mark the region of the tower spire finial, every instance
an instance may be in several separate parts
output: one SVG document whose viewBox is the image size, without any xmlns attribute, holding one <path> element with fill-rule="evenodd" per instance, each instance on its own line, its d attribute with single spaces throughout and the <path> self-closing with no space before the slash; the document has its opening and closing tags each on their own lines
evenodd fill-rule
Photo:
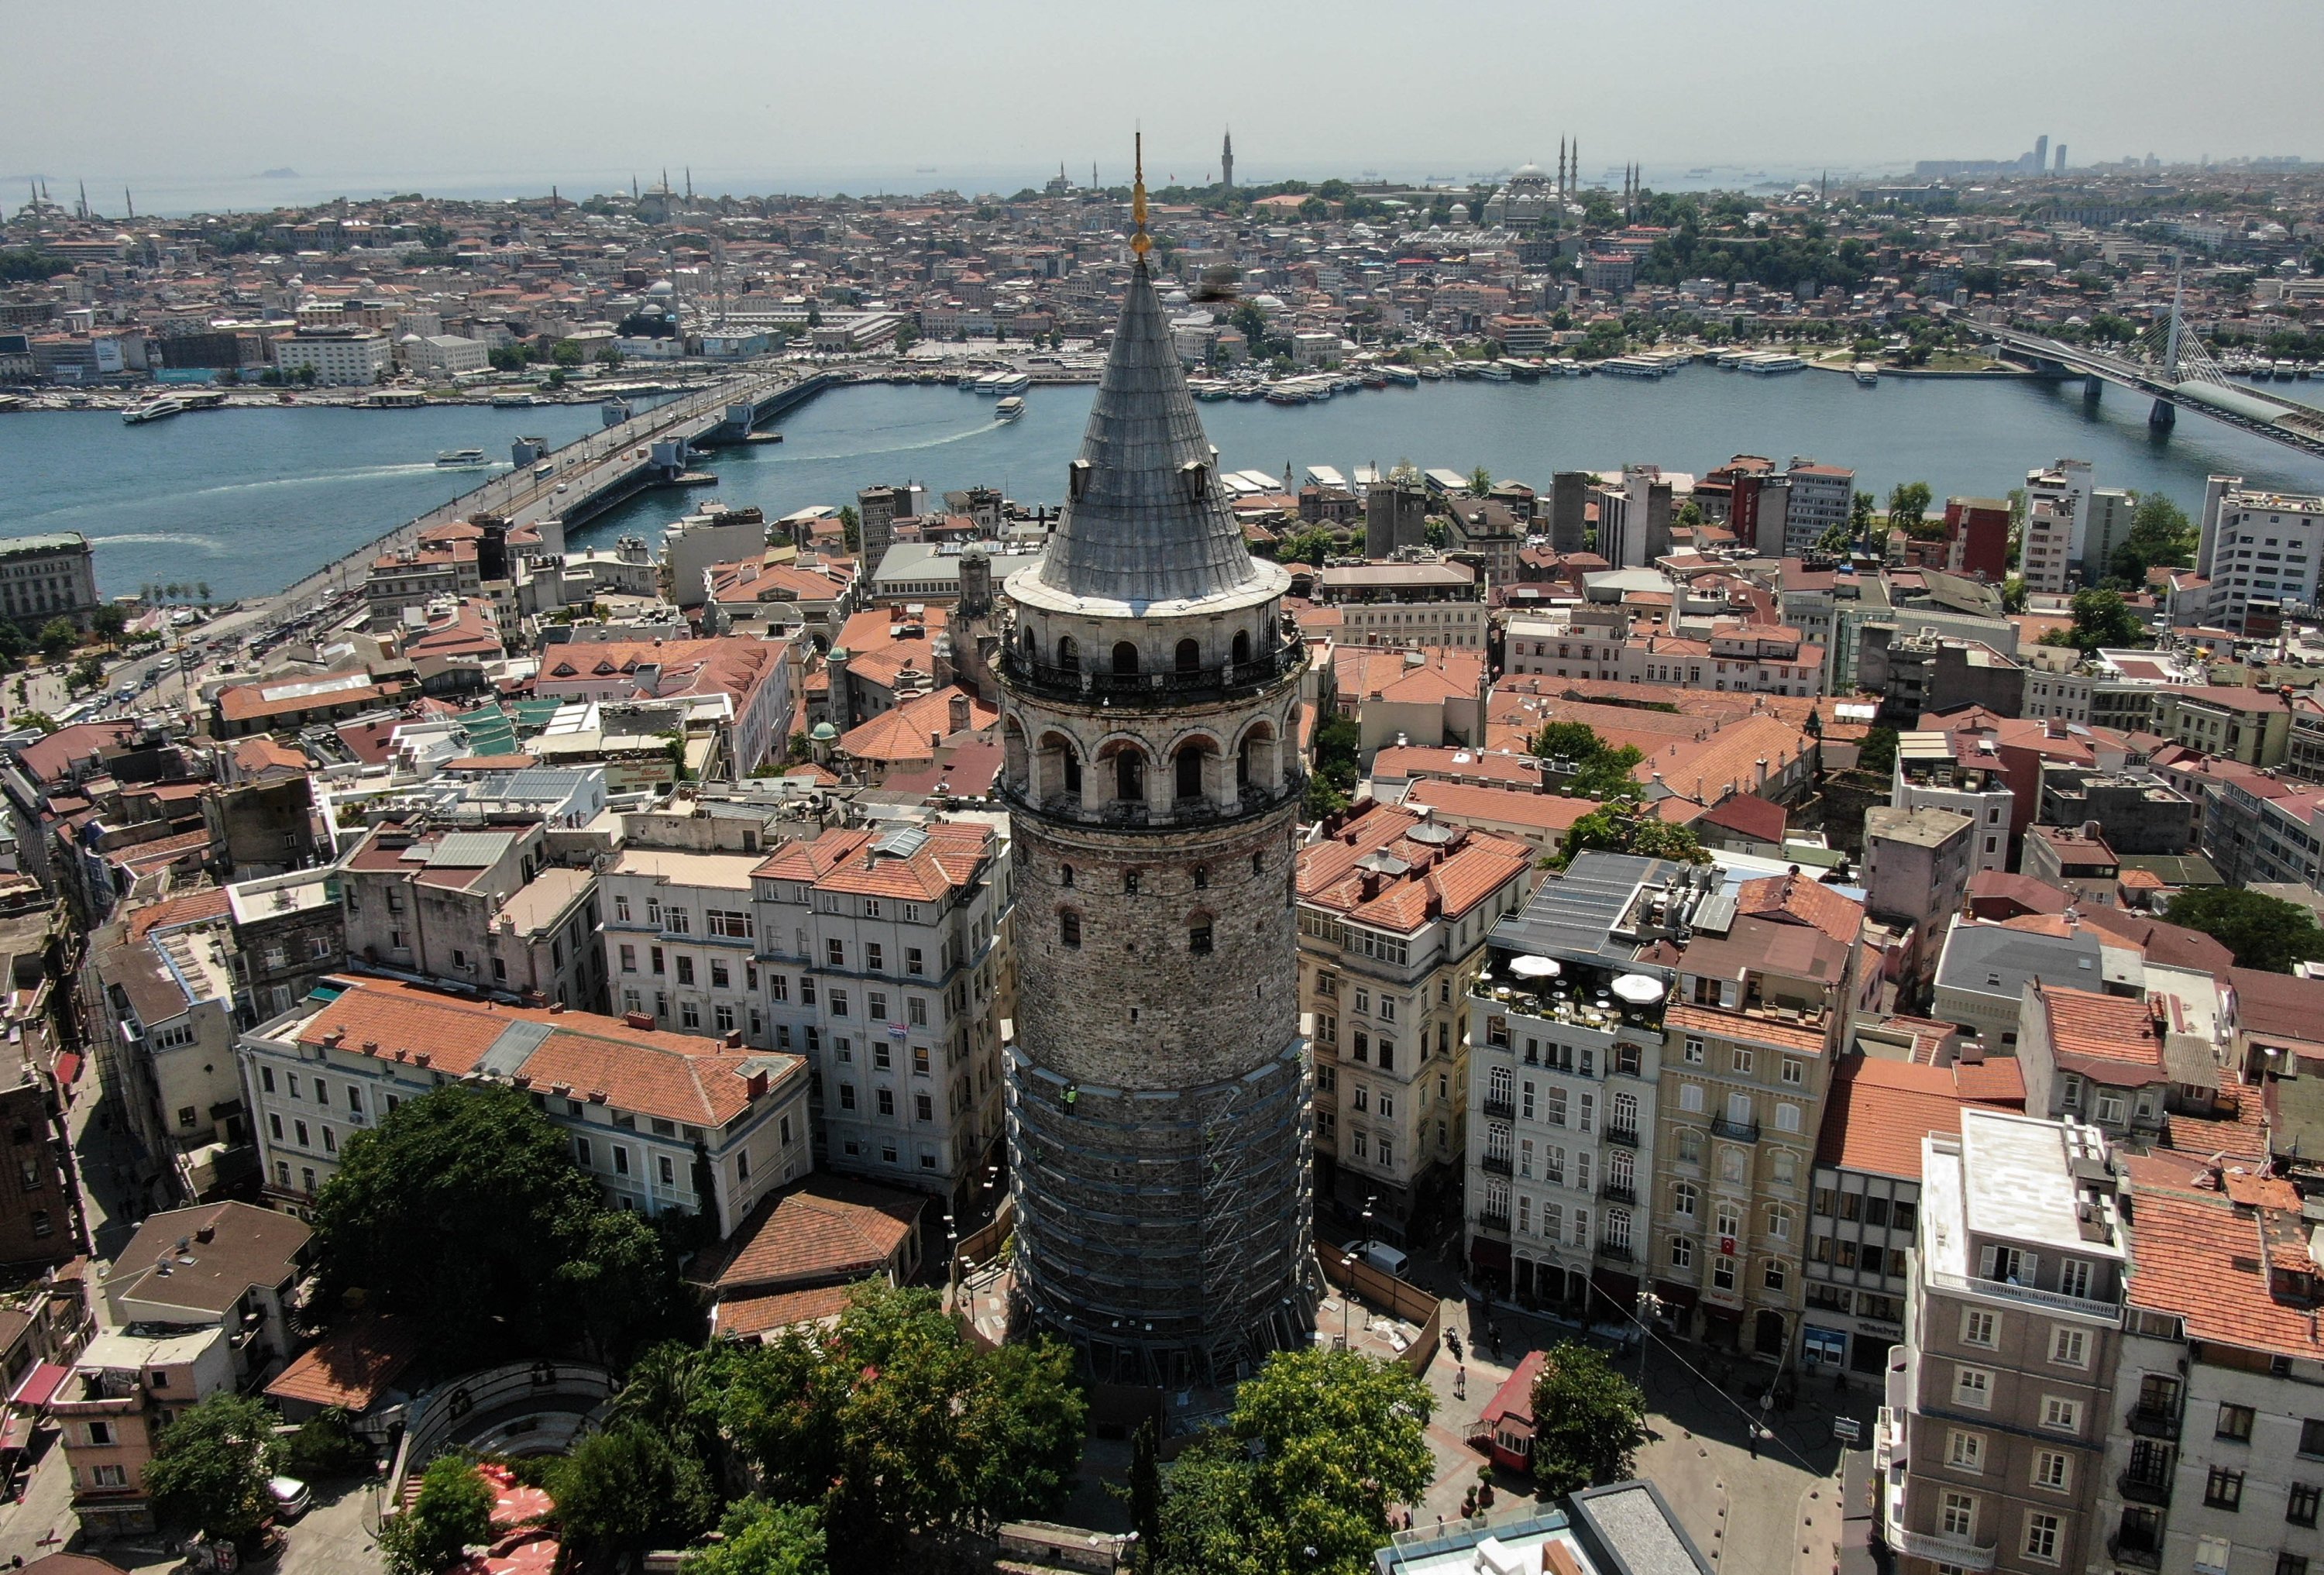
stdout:
<svg viewBox="0 0 2324 1575">
<path fill-rule="evenodd" d="M 1148 220 L 1147 196 L 1142 175 L 1142 129 L 1134 134 L 1133 224 L 1132 249 L 1141 262 L 1152 244 L 1147 228 Z"/>
</svg>

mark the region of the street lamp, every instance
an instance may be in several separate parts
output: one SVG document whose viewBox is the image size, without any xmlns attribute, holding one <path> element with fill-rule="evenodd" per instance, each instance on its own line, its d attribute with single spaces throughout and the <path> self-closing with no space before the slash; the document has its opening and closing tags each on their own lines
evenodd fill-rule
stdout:
<svg viewBox="0 0 2324 1575">
<path fill-rule="evenodd" d="M 943 1218 L 947 1229 L 947 1307 L 956 1304 L 958 1278 L 958 1256 L 956 1250 L 958 1237 L 955 1216 L 948 1211 Z"/>
<path fill-rule="evenodd" d="M 1662 1312 L 1665 1303 L 1662 1298 L 1651 1291 L 1642 1289 L 1637 1299 L 1637 1315 L 1639 1348 L 1639 1386 L 1642 1396 L 1645 1384 L 1647 1341 L 1652 1320 Z"/>
</svg>

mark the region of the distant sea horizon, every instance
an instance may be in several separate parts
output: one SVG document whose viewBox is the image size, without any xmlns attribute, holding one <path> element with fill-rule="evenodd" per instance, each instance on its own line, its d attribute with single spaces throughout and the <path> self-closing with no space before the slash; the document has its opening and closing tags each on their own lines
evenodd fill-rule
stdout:
<svg viewBox="0 0 2324 1575">
<path fill-rule="evenodd" d="M 572 200 L 630 190 L 633 172 L 640 189 L 659 182 L 659 169 L 417 174 L 305 170 L 293 161 L 263 173 L 127 177 L 116 172 L 0 174 L 0 207 L 12 212 L 29 194 L 29 181 L 45 180 L 50 199 L 72 207 L 85 182 L 91 209 L 107 217 L 125 218 L 124 190 L 140 217 L 178 217 L 310 207 L 342 198 L 364 202 L 409 192 L 446 200 L 493 201 L 559 195 Z M 698 197 L 919 195 L 947 189 L 969 196 L 1039 189 L 1056 175 L 1056 165 L 874 166 L 814 172 L 727 168 L 696 170 L 692 185 Z M 1830 176 L 1834 183 L 1894 179 L 1898 170 L 1859 170 L 1771 164 L 1645 165 L 1644 182 L 1654 190 L 1783 189 Z M 1275 170 L 1238 164 L 1242 184 L 1337 179 L 1460 184 L 1480 180 L 1504 180 L 1517 165 L 1494 170 L 1424 166 L 1353 170 Z M 1148 170 L 1151 185 L 1203 185 L 1216 180 L 1214 169 L 1186 171 Z M 1619 186 L 1618 167 L 1583 171 L 1584 185 Z M 1127 184 L 1129 170 L 1101 163 L 1098 177 L 1107 185 Z M 1065 173 L 1077 186 L 1086 184 L 1090 170 L 1067 164 Z M 687 173 L 677 166 L 668 171 L 673 189 L 684 190 Z"/>
</svg>

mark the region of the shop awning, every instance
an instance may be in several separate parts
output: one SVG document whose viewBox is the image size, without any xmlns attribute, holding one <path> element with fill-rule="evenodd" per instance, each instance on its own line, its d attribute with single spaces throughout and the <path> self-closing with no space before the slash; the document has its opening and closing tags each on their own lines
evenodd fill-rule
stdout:
<svg viewBox="0 0 2324 1575">
<path fill-rule="evenodd" d="M 5 1426 L 0 1426 L 0 1454 L 23 1451 L 29 1448 L 35 1422 L 34 1417 L 29 1414 L 13 1414 L 7 1417 Z"/>
<path fill-rule="evenodd" d="M 10 1398 L 10 1405 L 22 1410 L 32 1411 L 45 1408 L 69 1375 L 70 1369 L 61 1365 L 42 1363 L 33 1366 Z"/>
<path fill-rule="evenodd" d="M 76 1082 L 83 1066 L 83 1058 L 79 1054 L 69 1052 L 59 1056 L 55 1065 L 55 1075 L 60 1085 L 69 1086 Z"/>
<path fill-rule="evenodd" d="M 1506 1272 L 1510 1269 L 1512 1261 L 1509 1244 L 1479 1236 L 1471 1244 L 1472 1261 L 1478 1267 Z"/>
</svg>

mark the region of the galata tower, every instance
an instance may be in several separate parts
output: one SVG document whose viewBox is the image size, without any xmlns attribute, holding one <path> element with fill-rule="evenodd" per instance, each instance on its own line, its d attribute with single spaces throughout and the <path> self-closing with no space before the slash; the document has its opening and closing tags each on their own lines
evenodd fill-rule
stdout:
<svg viewBox="0 0 2324 1575">
<path fill-rule="evenodd" d="M 1273 1350 L 1310 1344 L 1316 1287 L 1312 1262 L 1311 1077 L 1296 1007 L 1295 820 L 1306 779 L 1296 749 L 1304 647 L 1283 616 L 1287 572 L 1250 554 L 1231 511 L 1148 271 L 1143 174 L 1134 189 L 1135 261 L 1109 358 L 1047 557 L 1005 582 L 1012 622 L 1001 652 L 1004 780 L 1016 841 L 1020 1006 L 1008 1055 L 1017 1324 L 1074 1344 L 1095 1380 L 1174 1387 L 1232 1382 Z"/>
</svg>

